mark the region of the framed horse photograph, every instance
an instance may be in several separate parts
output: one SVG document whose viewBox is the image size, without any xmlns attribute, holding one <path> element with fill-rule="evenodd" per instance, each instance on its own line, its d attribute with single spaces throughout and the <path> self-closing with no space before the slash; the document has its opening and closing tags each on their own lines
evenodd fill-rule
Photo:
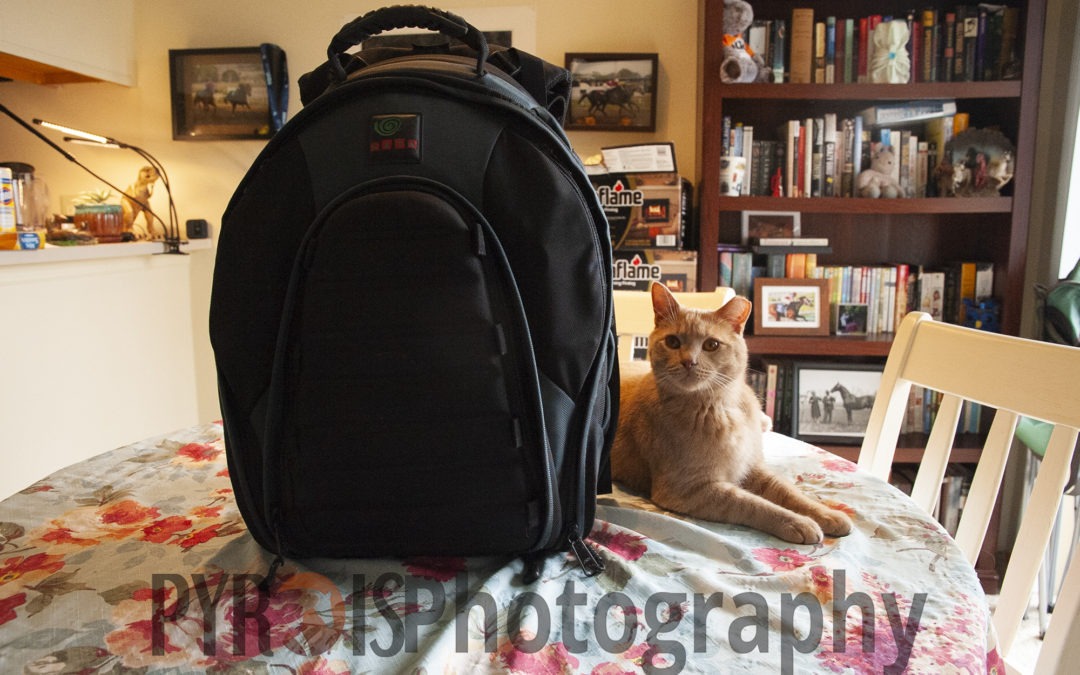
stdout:
<svg viewBox="0 0 1080 675">
<path fill-rule="evenodd" d="M 263 48 L 257 47 L 169 50 L 173 133 L 173 140 L 211 140 L 268 139 L 279 126 L 277 122 L 282 113 L 272 109 L 278 101 L 272 100 Z"/>
<path fill-rule="evenodd" d="M 793 368 L 792 432 L 798 439 L 816 443 L 861 444 L 872 408 L 881 380 L 884 364 L 803 362 L 794 362 Z"/>
<path fill-rule="evenodd" d="M 807 278 L 759 278 L 754 279 L 754 335 L 827 336 L 830 332 L 830 314 L 828 280 Z"/>
<path fill-rule="evenodd" d="M 565 66 L 571 73 L 573 80 L 571 99 L 564 126 L 568 130 L 623 131 L 656 131 L 656 100 L 658 69 L 658 55 L 654 53 L 566 53 Z"/>
</svg>

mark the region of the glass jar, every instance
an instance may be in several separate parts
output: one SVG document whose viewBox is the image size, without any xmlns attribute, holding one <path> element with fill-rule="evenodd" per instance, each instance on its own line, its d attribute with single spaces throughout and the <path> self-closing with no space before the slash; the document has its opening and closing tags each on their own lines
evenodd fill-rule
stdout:
<svg viewBox="0 0 1080 675">
<path fill-rule="evenodd" d="M 74 219 L 76 230 L 86 230 L 97 239 L 99 243 L 113 243 L 122 241 L 124 229 L 122 207 L 117 204 L 81 204 L 76 206 Z"/>
</svg>

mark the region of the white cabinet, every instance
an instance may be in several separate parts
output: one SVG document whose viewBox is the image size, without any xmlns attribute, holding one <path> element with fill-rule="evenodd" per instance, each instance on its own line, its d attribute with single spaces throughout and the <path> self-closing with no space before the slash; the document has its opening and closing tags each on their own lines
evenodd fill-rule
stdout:
<svg viewBox="0 0 1080 675">
<path fill-rule="evenodd" d="M 134 0 L 4 0 L 0 5 L 0 76 L 44 84 L 96 81 L 106 81 L 131 86 L 135 85 L 134 14 Z"/>
</svg>

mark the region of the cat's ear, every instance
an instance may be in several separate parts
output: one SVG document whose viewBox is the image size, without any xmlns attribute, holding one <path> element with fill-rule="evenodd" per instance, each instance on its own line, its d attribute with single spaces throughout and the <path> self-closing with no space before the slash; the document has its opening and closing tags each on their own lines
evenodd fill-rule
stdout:
<svg viewBox="0 0 1080 675">
<path fill-rule="evenodd" d="M 655 317 L 655 323 L 658 327 L 661 323 L 677 321 L 680 305 L 668 289 L 661 283 L 653 282 L 650 289 Z"/>
<path fill-rule="evenodd" d="M 715 313 L 718 319 L 731 325 L 738 334 L 742 334 L 752 309 L 752 303 L 747 299 L 741 296 L 735 296 Z"/>
</svg>

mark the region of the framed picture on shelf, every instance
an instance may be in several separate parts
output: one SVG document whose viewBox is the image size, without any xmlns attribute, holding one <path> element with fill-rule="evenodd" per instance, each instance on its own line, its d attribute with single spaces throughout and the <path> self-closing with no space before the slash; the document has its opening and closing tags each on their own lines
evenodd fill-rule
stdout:
<svg viewBox="0 0 1080 675">
<path fill-rule="evenodd" d="M 658 55 L 654 53 L 566 53 L 565 66 L 571 73 L 573 80 L 571 99 L 564 126 L 568 130 L 626 131 L 656 131 L 656 99 L 658 68 Z"/>
<path fill-rule="evenodd" d="M 257 47 L 169 50 L 173 140 L 221 140 L 268 139 L 284 119 L 273 115 L 272 104 L 280 105 L 280 101 L 271 101 L 263 48 Z"/>
<path fill-rule="evenodd" d="M 860 445 L 865 433 L 871 410 L 881 382 L 883 364 L 795 362 L 793 368 L 792 430 L 795 436 L 803 441 Z"/>
<path fill-rule="evenodd" d="M 865 303 L 838 303 L 834 313 L 836 317 L 835 334 L 840 335 L 867 335 L 867 330 L 869 305 Z"/>
<path fill-rule="evenodd" d="M 801 237 L 800 212 L 756 211 L 741 211 L 741 242 L 744 246 L 749 245 L 756 239 L 782 237 Z"/>
<path fill-rule="evenodd" d="M 754 279 L 754 335 L 812 336 L 827 336 L 830 332 L 830 319 L 828 279 L 782 278 L 760 278 Z"/>
</svg>

